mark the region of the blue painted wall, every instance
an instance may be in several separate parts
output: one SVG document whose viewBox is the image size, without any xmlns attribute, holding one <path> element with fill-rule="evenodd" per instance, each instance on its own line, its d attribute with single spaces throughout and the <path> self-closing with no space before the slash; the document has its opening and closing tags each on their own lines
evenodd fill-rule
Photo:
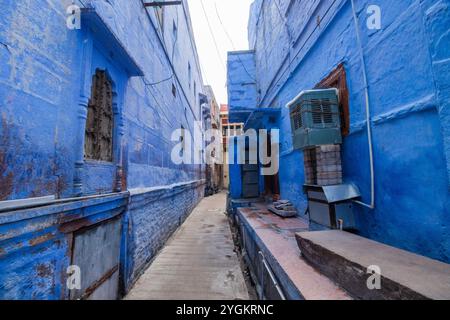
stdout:
<svg viewBox="0 0 450 320">
<path fill-rule="evenodd" d="M 66 284 L 68 276 L 67 269 L 71 264 L 74 233 L 86 228 L 108 220 L 123 216 L 128 202 L 128 193 L 119 194 L 63 203 L 48 205 L 44 207 L 25 209 L 12 212 L 0 212 L 0 267 L 2 271 L 0 275 L 0 300 L 49 300 L 68 299 L 70 294 Z"/>
<path fill-rule="evenodd" d="M 229 171 L 230 185 L 229 194 L 232 199 L 238 199 L 242 198 L 242 177 L 241 166 L 238 161 L 239 154 L 238 141 L 239 137 L 231 137 L 228 142 L 228 150 L 230 150 L 228 154 L 229 158 L 228 160 L 229 166 Z"/>
<path fill-rule="evenodd" d="M 164 9 L 163 20 L 159 20 L 153 7 L 145 10 L 141 0 L 94 0 L 74 1 L 82 7 L 91 8 L 97 18 L 92 23 L 84 13 L 80 31 L 66 28 L 66 9 L 73 1 L 50 0 L 46 1 L 25 0 L 21 1 L 6 0 L 2 2 L 0 17 L 0 201 L 21 200 L 44 196 L 55 196 L 62 199 L 83 195 L 97 195 L 129 190 L 132 196 L 123 195 L 124 201 L 101 208 L 105 211 L 102 223 L 119 212 L 124 222 L 122 240 L 121 269 L 122 289 L 128 289 L 169 236 L 190 212 L 202 197 L 204 185 L 204 168 L 199 165 L 174 165 L 170 157 L 175 142 L 171 141 L 172 132 L 182 127 L 193 132 L 194 122 L 201 119 L 200 95 L 204 90 L 187 1 L 181 6 L 170 6 Z M 40 215 L 45 210 L 37 208 L 31 212 L 0 212 L 0 270 L 0 298 L 63 299 L 68 297 L 64 284 L 66 278 L 65 269 L 70 262 L 70 246 L 66 236 L 56 231 L 52 236 L 36 243 L 31 240 L 26 246 L 19 244 L 40 234 Z M 106 70 L 114 85 L 114 161 L 110 163 L 86 161 L 83 156 L 86 108 L 90 95 L 92 77 L 97 69 Z M 52 228 L 58 230 L 60 221 L 69 214 L 64 206 L 56 205 L 53 210 L 54 219 Z M 94 210 L 88 203 L 74 199 L 71 203 L 87 207 L 87 211 Z M 4 220 L 3 216 L 18 220 L 17 225 Z M 127 208 L 128 201 L 133 203 L 133 207 Z M 176 90 L 175 97 L 172 92 L 173 85 Z M 156 193 L 162 197 L 152 197 Z M 10 233 L 17 229 L 17 234 Z"/>
<path fill-rule="evenodd" d="M 123 267 L 124 287 L 125 291 L 128 291 L 141 274 L 145 271 L 156 255 L 170 237 L 174 231 L 178 229 L 198 203 L 203 198 L 204 192 L 204 183 L 200 182 L 192 182 L 169 186 L 163 189 L 135 191 L 130 198 L 129 211 L 127 216 L 128 220 L 124 229 L 124 238 L 127 242 L 124 248 Z"/>
<path fill-rule="evenodd" d="M 187 4 L 166 8 L 162 25 L 157 20 L 154 9 L 150 8 L 147 16 L 140 1 L 82 1 L 88 6 L 92 6 L 142 70 L 145 77 L 131 77 L 123 67 L 121 60 L 102 48 L 109 40 L 99 38 L 86 26 L 80 30 L 70 30 L 66 27 L 65 10 L 71 1 L 52 0 L 45 3 L 38 1 L 5 1 L 0 17 L 0 49 L 1 63 L 0 84 L 1 144 L 0 153 L 1 201 L 59 194 L 69 196 L 72 192 L 78 146 L 85 141 L 76 141 L 80 131 L 78 118 L 80 111 L 80 99 L 89 99 L 82 93 L 90 91 L 90 80 L 96 68 L 108 69 L 116 86 L 124 134 L 122 146 L 128 188 L 160 186 L 202 178 L 199 166 L 183 167 L 173 165 L 170 160 L 170 153 L 174 143 L 170 141 L 172 131 L 181 127 L 193 130 L 193 122 L 200 119 L 200 106 L 198 94 L 203 92 L 203 84 L 190 22 Z M 86 186 L 83 193 L 112 192 L 108 169 L 95 168 L 85 173 Z M 172 83 L 177 89 L 176 98 L 172 94 Z M 191 65 L 191 78 L 188 80 L 188 65 Z M 171 29 L 177 24 L 177 36 Z M 86 43 L 93 47 L 86 49 Z M 145 85 L 167 80 L 153 85 Z M 173 74 L 171 63 L 175 70 Z"/>
<path fill-rule="evenodd" d="M 248 116 L 257 106 L 256 70 L 255 59 L 255 55 L 254 51 L 242 51 L 238 52 L 228 52 L 227 69 L 228 105 L 234 111 L 230 115 L 229 122 L 236 123 L 240 123 L 244 122 Z"/>
<path fill-rule="evenodd" d="M 368 75 L 375 158 L 376 186 L 376 210 L 354 207 L 359 230 L 363 236 L 450 263 L 449 160 L 449 111 L 450 5 L 448 0 L 401 0 L 397 1 L 377 0 L 371 1 L 355 0 Z M 350 98 L 350 135 L 345 137 L 343 147 L 344 181 L 357 183 L 362 192 L 364 201 L 370 201 L 370 178 L 365 117 L 364 85 L 350 1 L 300 1 L 254 0 L 249 21 L 249 45 L 255 52 L 258 107 L 281 108 L 280 131 L 281 148 L 280 179 L 282 197 L 293 201 L 301 212 L 307 205 L 302 189 L 304 178 L 302 152 L 292 150 L 291 130 L 288 110 L 284 106 L 302 90 L 313 88 L 342 62 L 345 67 Z M 382 30 L 372 30 L 366 28 L 367 11 L 368 5 L 379 5 L 382 11 Z"/>
</svg>

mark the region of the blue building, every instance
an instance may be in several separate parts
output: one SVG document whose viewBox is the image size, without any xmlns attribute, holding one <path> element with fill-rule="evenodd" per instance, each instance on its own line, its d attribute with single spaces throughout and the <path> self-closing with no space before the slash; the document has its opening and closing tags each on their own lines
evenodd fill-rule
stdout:
<svg viewBox="0 0 450 320">
<path fill-rule="evenodd" d="M 355 221 L 354 232 L 371 239 L 449 263 L 450 259 L 450 181 L 450 75 L 448 71 L 450 60 L 450 2 L 446 0 L 411 0 L 389 1 L 343 0 L 301 1 L 255 0 L 251 9 L 248 28 L 250 51 L 230 52 L 228 56 L 228 82 L 230 121 L 246 123 L 246 129 L 280 128 L 280 175 L 268 179 L 260 176 L 258 181 L 259 195 L 278 192 L 282 199 L 290 200 L 296 207 L 302 217 L 307 218 L 309 203 L 303 189 L 306 180 L 305 167 L 306 152 L 294 148 L 289 108 L 285 107 L 302 91 L 323 88 L 339 88 L 340 112 L 343 140 L 341 153 L 344 184 L 355 186 L 361 196 L 350 204 Z M 246 187 L 241 166 L 231 165 L 231 195 L 234 199 L 245 198 Z"/>
<path fill-rule="evenodd" d="M 185 219 L 204 194 L 204 165 L 174 164 L 171 160 L 172 147 L 181 141 L 172 138 L 174 130 L 193 131 L 195 121 L 202 121 L 204 98 L 203 83 L 187 4 L 145 8 L 142 0 L 101 1 L 97 0 L 65 1 L 3 0 L 0 21 L 0 299 L 78 299 L 115 298 L 127 292 L 171 234 Z M 77 266 L 81 273 L 81 284 L 72 291 L 67 284 L 77 272 Z"/>
</svg>

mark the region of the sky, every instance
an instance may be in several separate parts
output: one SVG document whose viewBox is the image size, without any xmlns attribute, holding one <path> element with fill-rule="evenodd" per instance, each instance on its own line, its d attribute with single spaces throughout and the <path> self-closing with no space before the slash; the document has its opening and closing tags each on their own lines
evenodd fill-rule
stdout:
<svg viewBox="0 0 450 320">
<path fill-rule="evenodd" d="M 205 84 L 211 85 L 213 89 L 218 103 L 227 103 L 226 74 L 227 51 L 244 50 L 248 50 L 248 45 L 247 28 L 250 6 L 253 0 L 188 0 L 189 8 L 194 31 L 195 39 Z M 211 30 L 208 25 L 208 19 Z"/>
</svg>

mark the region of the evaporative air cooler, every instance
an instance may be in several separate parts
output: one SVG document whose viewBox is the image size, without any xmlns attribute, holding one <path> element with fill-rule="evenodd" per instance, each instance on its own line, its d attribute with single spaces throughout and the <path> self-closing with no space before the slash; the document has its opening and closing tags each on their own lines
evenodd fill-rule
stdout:
<svg viewBox="0 0 450 320">
<path fill-rule="evenodd" d="M 352 184 L 342 184 L 341 146 L 342 142 L 339 95 L 338 89 L 328 89 L 303 91 L 292 101 L 287 105 L 289 109 L 292 129 L 293 149 L 302 150 L 304 154 L 305 181 L 304 186 L 304 192 L 308 199 L 309 215 L 311 222 L 315 225 L 331 228 L 354 229 L 354 221 L 351 200 L 360 197 L 359 189 Z"/>
<path fill-rule="evenodd" d="M 293 136 L 293 143 L 294 149 L 299 149 L 303 150 L 322 145 L 342 144 L 342 140 L 338 93 L 338 89 L 325 89 L 323 90 L 314 90 L 304 91 L 291 102 L 288 105 L 290 112 L 291 123 Z"/>
</svg>

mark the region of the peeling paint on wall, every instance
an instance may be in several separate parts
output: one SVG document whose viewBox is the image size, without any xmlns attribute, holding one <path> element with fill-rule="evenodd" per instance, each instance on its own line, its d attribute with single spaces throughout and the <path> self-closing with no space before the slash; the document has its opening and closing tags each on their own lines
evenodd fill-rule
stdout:
<svg viewBox="0 0 450 320">
<path fill-rule="evenodd" d="M 170 140 L 172 131 L 182 126 L 193 130 L 193 122 L 201 117 L 199 99 L 189 87 L 185 71 L 189 61 L 192 68 L 192 80 L 198 84 L 197 93 L 203 93 L 202 79 L 186 2 L 184 8 L 177 6 L 166 9 L 164 23 L 171 25 L 177 16 L 179 38 L 175 47 L 173 37 L 163 37 L 153 9 L 144 10 L 141 1 L 86 1 L 105 24 L 109 38 L 98 41 L 98 29 L 69 30 L 66 26 L 65 3 L 59 0 L 37 1 L 28 0 L 18 1 L 6 0 L 0 12 L 0 95 L 0 200 L 28 200 L 35 197 L 56 195 L 60 202 L 0 214 L 0 299 L 70 299 L 70 294 L 65 285 L 67 278 L 66 271 L 72 260 L 73 233 L 83 228 L 90 228 L 120 216 L 125 227 L 121 235 L 120 284 L 122 290 L 126 290 L 171 234 L 188 215 L 204 194 L 203 168 L 199 166 L 176 166 L 169 157 L 174 143 Z M 79 148 L 85 145 L 77 138 L 84 135 L 84 109 L 90 98 L 90 79 L 97 68 L 110 71 L 117 86 L 113 144 L 121 136 L 121 141 L 115 145 L 113 162 L 90 162 L 79 156 Z M 146 198 L 131 210 L 126 209 L 130 198 L 127 192 L 105 196 L 99 195 L 127 189 L 154 188 L 153 192 L 147 191 L 133 199 Z M 127 60 L 115 51 L 108 50 L 109 40 L 120 43 L 126 50 Z M 133 60 L 142 70 L 144 77 L 134 76 L 130 78 L 128 60 Z M 81 181 L 81 193 L 93 196 L 65 202 L 75 194 L 77 178 Z M 176 99 L 171 92 L 173 82 L 177 85 L 178 93 Z M 174 47 L 178 51 L 171 62 L 172 53 L 165 50 Z M 174 72 L 172 81 L 159 82 Z M 155 193 L 166 195 L 161 199 L 151 195 Z"/>
</svg>

